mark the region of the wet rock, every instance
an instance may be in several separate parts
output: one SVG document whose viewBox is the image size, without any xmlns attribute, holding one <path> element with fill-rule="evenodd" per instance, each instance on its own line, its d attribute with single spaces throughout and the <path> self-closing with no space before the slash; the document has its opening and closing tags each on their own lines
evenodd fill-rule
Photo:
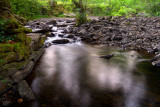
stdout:
<svg viewBox="0 0 160 107">
<path fill-rule="evenodd" d="M 113 55 L 115 54 L 111 54 L 111 55 L 100 56 L 99 58 L 109 59 L 115 56 Z"/>
<path fill-rule="evenodd" d="M 65 37 L 67 38 L 74 38 L 74 34 L 70 34 Z"/>
<path fill-rule="evenodd" d="M 56 35 L 57 34 L 51 33 L 50 33 L 48 37 L 55 37 Z"/>
<path fill-rule="evenodd" d="M 153 60 L 152 65 L 158 67 L 160 67 L 160 59 L 156 61 L 154 61 Z"/>
<path fill-rule="evenodd" d="M 66 44 L 71 42 L 67 39 L 58 39 L 53 41 L 52 42 L 52 43 L 57 44 Z"/>
<path fill-rule="evenodd" d="M 52 20 L 45 23 L 48 25 L 56 25 L 57 24 L 56 20 Z"/>
<path fill-rule="evenodd" d="M 86 35 L 86 30 L 85 29 L 81 29 L 83 30 L 79 31 L 79 33 L 84 35 L 85 33 Z"/>
<path fill-rule="evenodd" d="M 32 91 L 25 80 L 22 80 L 22 81 L 18 83 L 18 91 L 20 95 L 25 101 L 34 100 L 35 98 L 35 97 Z"/>
<path fill-rule="evenodd" d="M 35 33 L 43 33 L 51 31 L 52 27 L 46 26 L 41 29 L 34 29 L 32 30 L 34 34 Z"/>
<path fill-rule="evenodd" d="M 160 59 L 160 54 L 157 55 L 153 58 L 150 60 L 152 62 Z"/>
<path fill-rule="evenodd" d="M 63 38 L 64 36 L 64 34 L 58 34 L 58 36 Z"/>
<path fill-rule="evenodd" d="M 45 46 L 45 48 L 47 48 L 51 46 L 53 44 L 50 43 L 46 43 Z"/>
<path fill-rule="evenodd" d="M 160 52 L 160 43 L 158 43 L 158 44 L 154 50 L 156 51 L 154 52 Z"/>
<path fill-rule="evenodd" d="M 141 44 L 143 42 L 142 39 L 138 39 L 135 41 L 139 44 Z"/>
<path fill-rule="evenodd" d="M 67 27 L 69 25 L 66 23 L 57 23 L 57 25 L 55 26 L 60 27 Z"/>
<path fill-rule="evenodd" d="M 61 32 L 63 33 L 68 33 L 67 29 L 64 29 L 65 30 Z"/>
</svg>

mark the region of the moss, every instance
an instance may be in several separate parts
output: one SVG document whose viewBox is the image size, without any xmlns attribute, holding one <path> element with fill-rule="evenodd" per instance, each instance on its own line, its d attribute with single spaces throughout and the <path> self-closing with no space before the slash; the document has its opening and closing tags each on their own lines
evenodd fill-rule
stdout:
<svg viewBox="0 0 160 107">
<path fill-rule="evenodd" d="M 11 19 L 7 21 L 6 24 L 7 27 L 5 28 L 10 29 L 15 29 L 19 27 L 19 26 L 18 22 L 14 19 Z"/>
<path fill-rule="evenodd" d="M 0 50 L 1 54 L 3 52 L 12 52 L 14 48 L 14 45 L 12 44 L 0 44 Z"/>
<path fill-rule="evenodd" d="M 17 56 L 18 61 L 22 60 L 22 59 L 26 60 L 25 59 L 29 58 L 30 52 L 29 47 L 24 44 L 26 43 L 22 42 L 17 43 L 14 47 L 14 51 L 17 53 L 18 57 Z"/>
<path fill-rule="evenodd" d="M 9 29 L 7 32 L 7 34 L 11 34 L 24 33 L 31 33 L 33 31 L 30 29 L 28 29 L 22 26 L 20 28 L 14 29 Z"/>
<path fill-rule="evenodd" d="M 27 65 L 29 62 L 29 60 L 25 60 L 27 61 L 15 62 L 7 64 L 3 65 L 5 66 L 0 67 L 0 75 L 1 73 L 2 77 L 6 77 L 12 75 L 12 73 L 15 73 L 13 72 L 21 69 L 25 69 Z"/>
<path fill-rule="evenodd" d="M 14 16 L 18 21 L 19 22 L 23 24 L 25 24 L 27 21 L 25 18 L 18 15 L 14 14 Z"/>
<path fill-rule="evenodd" d="M 0 57 L 4 56 L 3 61 L 0 62 L 0 66 L 2 66 L 8 63 L 13 62 L 18 58 L 14 57 L 16 56 L 16 53 L 14 52 L 9 52 L 7 53 L 3 53 L 5 54 Z"/>
<path fill-rule="evenodd" d="M 13 41 L 18 42 L 22 42 L 26 41 L 27 36 L 26 35 L 25 33 L 19 33 L 15 35 L 15 40 Z"/>
<path fill-rule="evenodd" d="M 27 37 L 26 40 L 26 45 L 29 45 L 30 44 L 32 40 L 31 37 Z"/>
</svg>

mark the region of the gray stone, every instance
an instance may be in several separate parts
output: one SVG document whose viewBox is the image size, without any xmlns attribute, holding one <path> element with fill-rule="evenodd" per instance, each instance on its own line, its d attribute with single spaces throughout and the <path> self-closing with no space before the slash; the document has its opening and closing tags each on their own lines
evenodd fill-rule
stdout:
<svg viewBox="0 0 160 107">
<path fill-rule="evenodd" d="M 81 29 L 83 30 L 79 31 L 79 33 L 84 35 L 85 33 L 86 35 L 86 30 L 85 29 Z"/>
<path fill-rule="evenodd" d="M 57 44 L 66 44 L 71 42 L 67 39 L 59 39 L 57 40 L 52 41 L 52 43 Z"/>
<path fill-rule="evenodd" d="M 67 38 L 74 38 L 74 35 L 72 34 L 70 34 L 65 37 Z"/>
<path fill-rule="evenodd" d="M 138 39 L 135 41 L 139 44 L 141 44 L 143 42 L 142 39 Z"/>
<path fill-rule="evenodd" d="M 160 59 L 156 61 L 153 61 L 152 64 L 154 66 L 160 67 Z"/>
<path fill-rule="evenodd" d="M 20 95 L 25 101 L 34 100 L 35 98 L 35 97 L 32 91 L 25 80 L 23 80 L 19 82 L 18 85 L 18 91 Z"/>
<path fill-rule="evenodd" d="M 44 52 L 44 48 L 43 47 L 38 50 L 40 51 L 34 51 L 31 56 L 31 60 L 35 62 L 38 60 L 43 53 Z"/>
<path fill-rule="evenodd" d="M 15 74 L 11 76 L 12 80 L 14 80 L 14 82 L 18 82 L 22 80 L 27 76 L 29 75 L 29 74 L 32 70 L 34 66 L 34 62 L 32 61 L 30 61 L 26 68 L 24 70 L 20 70 L 15 73 Z"/>
<path fill-rule="evenodd" d="M 45 23 L 48 25 L 53 25 L 57 24 L 56 20 L 52 20 Z"/>
<path fill-rule="evenodd" d="M 30 37 L 31 37 L 32 41 L 34 41 L 34 43 L 38 43 L 38 42 L 40 38 L 43 34 L 41 33 L 30 33 L 26 35 Z"/>
</svg>

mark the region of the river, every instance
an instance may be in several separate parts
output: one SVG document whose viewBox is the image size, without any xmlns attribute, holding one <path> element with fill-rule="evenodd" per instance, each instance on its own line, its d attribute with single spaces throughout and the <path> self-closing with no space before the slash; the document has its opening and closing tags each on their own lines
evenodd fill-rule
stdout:
<svg viewBox="0 0 160 107">
<path fill-rule="evenodd" d="M 26 103 L 21 104 L 30 107 L 156 107 L 160 106 L 160 74 L 159 69 L 152 66 L 150 62 L 144 60 L 150 58 L 150 55 L 141 53 L 134 51 L 128 51 L 113 47 L 109 47 L 101 45 L 88 45 L 82 42 L 77 38 L 72 43 L 55 45 L 55 44 L 51 45 L 50 47 L 46 48 L 44 53 L 37 63 L 32 73 L 27 80 L 32 90 L 36 97 L 37 100 Z M 48 37 L 46 43 L 50 42 L 57 39 L 63 39 L 57 35 L 63 31 L 58 30 L 55 37 Z M 114 57 L 108 60 L 103 58 L 98 58 L 102 55 L 107 55 L 109 54 L 114 54 Z M 58 29 L 55 26 L 54 29 Z M 72 41 L 72 39 L 69 40 Z"/>
</svg>

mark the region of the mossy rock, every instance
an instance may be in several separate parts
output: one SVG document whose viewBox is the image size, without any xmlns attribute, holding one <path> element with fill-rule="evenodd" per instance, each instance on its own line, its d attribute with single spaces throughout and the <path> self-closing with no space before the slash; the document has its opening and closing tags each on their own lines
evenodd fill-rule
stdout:
<svg viewBox="0 0 160 107">
<path fill-rule="evenodd" d="M 14 45 L 12 44 L 0 44 L 0 53 L 8 52 L 12 52 L 14 49 Z"/>
<path fill-rule="evenodd" d="M 26 37 L 26 45 L 29 46 L 29 44 L 30 44 L 32 40 L 31 37 Z"/>
<path fill-rule="evenodd" d="M 20 42 L 16 44 L 14 48 L 14 50 L 17 54 L 18 56 L 17 60 L 18 58 L 18 62 L 19 61 L 23 59 L 25 60 L 29 58 L 30 54 L 31 53 L 29 48 L 31 47 L 26 46 L 24 42 Z"/>
<path fill-rule="evenodd" d="M 3 65 L 5 66 L 0 67 L 0 74 L 1 74 L 3 78 L 13 75 L 16 71 L 23 69 L 25 69 L 29 62 L 29 60 L 24 60 L 26 61 L 16 62 L 11 63 L 7 64 Z"/>
<path fill-rule="evenodd" d="M 19 23 L 23 25 L 26 24 L 27 20 L 25 18 L 18 15 L 14 14 L 14 16 L 18 21 Z"/>
<path fill-rule="evenodd" d="M 0 65 L 1 66 L 2 66 L 11 62 L 13 62 L 17 60 L 16 55 L 16 53 L 14 52 L 7 52 L 9 53 L 4 53 L 2 54 L 1 52 L 1 57 L 5 57 L 2 59 L 1 58 Z"/>
<path fill-rule="evenodd" d="M 30 29 L 28 29 L 24 27 L 21 28 L 15 29 L 9 29 L 7 32 L 7 34 L 11 34 L 24 33 L 29 33 L 33 31 Z"/>
<path fill-rule="evenodd" d="M 20 33 L 13 35 L 15 36 L 15 40 L 13 41 L 18 42 L 25 42 L 27 37 L 25 33 Z"/>
<path fill-rule="evenodd" d="M 17 20 L 13 19 L 9 19 L 5 24 L 6 24 L 6 28 L 9 29 L 14 29 L 19 28 L 19 22 L 18 24 Z"/>
</svg>

